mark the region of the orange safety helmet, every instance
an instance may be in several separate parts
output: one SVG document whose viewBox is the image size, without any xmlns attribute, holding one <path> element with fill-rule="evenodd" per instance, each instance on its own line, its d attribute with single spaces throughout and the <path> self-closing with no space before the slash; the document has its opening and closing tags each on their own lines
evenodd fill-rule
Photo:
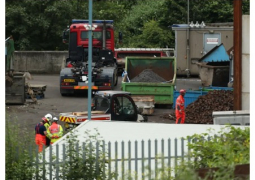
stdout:
<svg viewBox="0 0 255 180">
<path fill-rule="evenodd" d="M 186 92 L 186 90 L 185 89 L 181 89 L 179 92 L 181 93 L 179 94 L 185 94 Z"/>
</svg>

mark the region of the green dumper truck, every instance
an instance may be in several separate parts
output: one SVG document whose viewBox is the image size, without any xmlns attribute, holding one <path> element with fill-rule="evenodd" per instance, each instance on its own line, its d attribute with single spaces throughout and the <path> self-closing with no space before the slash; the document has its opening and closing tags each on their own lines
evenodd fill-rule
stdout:
<svg viewBox="0 0 255 180">
<path fill-rule="evenodd" d="M 154 104 L 173 104 L 174 96 L 173 98 L 175 85 L 176 75 L 176 61 L 174 57 L 126 57 L 125 70 L 122 75 L 123 78 L 122 83 L 122 90 L 129 92 L 133 95 L 142 96 L 154 96 Z"/>
</svg>

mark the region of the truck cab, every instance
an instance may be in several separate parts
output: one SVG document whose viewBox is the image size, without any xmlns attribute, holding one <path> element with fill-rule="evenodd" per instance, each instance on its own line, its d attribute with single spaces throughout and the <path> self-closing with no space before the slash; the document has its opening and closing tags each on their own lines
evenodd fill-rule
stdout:
<svg viewBox="0 0 255 180">
<path fill-rule="evenodd" d="M 131 96 L 131 92 L 117 91 L 97 91 L 94 96 L 91 107 L 92 108 L 91 115 L 91 120 L 95 120 L 116 121 L 120 121 L 143 122 L 147 122 L 148 119 L 147 116 L 142 115 L 138 110 L 138 108 L 135 103 Z M 59 120 L 65 122 L 65 128 L 67 129 L 75 127 L 87 120 L 88 120 L 88 112 L 86 111 L 84 112 L 70 112 L 60 113 L 59 118 Z"/>
<path fill-rule="evenodd" d="M 132 94 L 128 92 L 118 91 L 98 91 L 95 95 L 93 100 L 92 109 L 94 111 L 105 111 L 106 114 L 111 114 L 111 120 L 124 121 L 144 121 L 144 117 L 143 117 L 139 114 L 138 109 L 130 95 Z"/>
<path fill-rule="evenodd" d="M 61 70 L 60 75 L 60 92 L 62 96 L 73 94 L 78 91 L 87 90 L 88 88 L 88 82 L 91 81 L 92 83 L 92 91 L 105 90 L 113 90 L 118 82 L 117 67 L 117 63 L 114 57 L 114 35 L 113 20 L 96 20 L 92 21 L 92 48 L 91 77 L 90 81 L 88 72 L 89 68 L 89 61 L 88 57 L 89 53 L 89 37 L 90 25 L 88 20 L 77 19 L 73 19 L 71 26 L 64 30 L 63 35 L 63 43 L 68 44 L 68 57 L 66 58 L 65 67 Z"/>
</svg>

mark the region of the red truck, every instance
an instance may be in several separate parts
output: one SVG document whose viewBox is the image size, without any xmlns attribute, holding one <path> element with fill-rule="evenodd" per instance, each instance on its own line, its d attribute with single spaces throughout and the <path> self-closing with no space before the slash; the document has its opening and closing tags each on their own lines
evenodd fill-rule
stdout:
<svg viewBox="0 0 255 180">
<path fill-rule="evenodd" d="M 172 48 L 117 48 L 119 49 L 115 49 L 115 51 L 114 55 L 117 60 L 118 68 L 118 72 L 122 72 L 125 67 L 125 61 L 126 57 L 163 57 L 167 57 L 174 56 L 174 49 Z"/>
<path fill-rule="evenodd" d="M 73 19 L 70 27 L 63 32 L 63 43 L 68 44 L 68 57 L 66 58 L 65 67 L 61 70 L 60 75 L 60 92 L 62 96 L 75 93 L 75 91 L 84 90 L 88 89 L 88 57 L 89 35 L 89 20 Z M 113 90 L 115 85 L 117 85 L 118 81 L 117 71 L 118 71 L 116 59 L 114 57 L 114 35 L 113 20 L 93 20 L 92 23 L 93 38 L 92 39 L 92 91 L 105 90 Z"/>
</svg>

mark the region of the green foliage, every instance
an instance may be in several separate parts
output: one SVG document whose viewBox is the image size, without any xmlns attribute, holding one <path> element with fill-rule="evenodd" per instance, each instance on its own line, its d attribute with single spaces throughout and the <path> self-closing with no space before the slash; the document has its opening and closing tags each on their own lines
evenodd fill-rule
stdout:
<svg viewBox="0 0 255 180">
<path fill-rule="evenodd" d="M 144 26 L 142 29 L 142 34 L 138 36 L 132 46 L 133 47 L 139 47 L 143 48 L 145 47 L 149 48 L 160 47 L 164 47 L 168 46 L 169 43 L 173 37 L 172 36 L 170 32 L 169 34 L 169 30 L 162 29 L 157 21 L 152 20 L 144 24 Z"/>
<path fill-rule="evenodd" d="M 66 157 L 64 164 L 60 166 L 62 170 L 62 174 L 61 178 L 73 180 L 82 179 L 98 179 L 98 180 L 106 178 L 110 174 L 104 173 L 107 166 L 106 158 L 107 160 L 106 154 L 103 150 L 103 146 L 102 141 L 100 135 L 97 130 L 93 136 L 89 130 L 85 132 L 86 137 L 86 141 L 81 145 L 77 138 L 75 134 L 75 129 L 70 132 L 67 138 L 67 143 L 65 144 L 67 148 L 65 157 Z M 112 178 L 114 174 L 110 172 Z"/>
<path fill-rule="evenodd" d="M 245 164 L 249 164 L 250 154 L 249 150 L 250 144 L 250 128 L 248 127 L 244 129 L 238 128 L 231 126 L 227 126 L 221 129 L 222 130 L 216 133 L 211 130 L 207 131 L 210 133 L 196 134 L 193 135 L 186 138 L 192 140 L 188 144 L 190 151 L 189 156 L 191 160 L 184 160 L 173 169 L 166 167 L 163 169 L 158 169 L 157 171 L 158 177 L 154 179 L 168 179 L 183 180 L 185 179 L 194 180 L 203 179 L 199 177 L 197 172 L 201 168 L 218 168 L 217 171 L 209 171 L 204 179 L 204 180 L 213 178 L 214 180 L 237 179 L 234 175 L 234 170 L 236 165 Z M 176 172 L 176 176 L 169 177 L 169 172 L 172 172 L 174 170 Z M 207 136 L 213 133 L 219 135 L 214 137 L 208 139 Z M 148 174 L 145 176 L 148 177 Z"/>
<path fill-rule="evenodd" d="M 115 35 L 116 47 L 174 47 L 174 33 L 169 26 L 177 24 L 187 23 L 187 11 L 188 7 L 187 0 L 127 0 L 123 1 L 117 0 L 103 0 L 99 1 L 93 1 L 93 19 L 112 19 L 115 23 Z M 10 0 L 6 2 L 6 36 L 13 35 L 15 42 L 15 50 L 66 50 L 67 48 L 62 42 L 62 32 L 70 23 L 72 19 L 88 19 L 88 1 L 78 0 L 68 1 L 70 0 L 46 0 L 42 1 L 26 0 L 14 1 Z M 233 22 L 233 0 L 189 0 L 189 21 L 203 21 L 206 23 Z M 243 14 L 250 14 L 250 0 L 243 0 L 242 3 Z M 123 34 L 123 44 L 117 44 L 118 34 L 121 30 Z M 152 39 L 147 39 L 148 34 L 152 36 Z"/>
<path fill-rule="evenodd" d="M 23 180 L 32 179 L 33 175 L 33 174 L 36 170 L 32 163 L 33 154 L 31 154 L 31 151 L 27 151 L 30 149 L 25 145 L 28 144 L 32 144 L 30 143 L 34 141 L 34 135 L 32 135 L 25 130 L 24 132 L 21 132 L 19 126 L 17 122 L 17 119 L 11 119 L 7 114 L 6 122 L 6 126 L 5 130 L 6 134 L 5 149 L 5 175 L 6 179 L 11 180 L 17 180 L 15 179 Z"/>
<path fill-rule="evenodd" d="M 250 140 L 250 132 L 249 128 L 245 128 L 244 130 L 240 128 L 236 128 L 232 126 L 228 126 L 220 131 L 221 132 L 216 133 L 221 135 L 208 139 L 203 138 L 209 135 L 206 133 L 198 135 L 196 134 L 188 138 L 194 139 L 192 143 L 191 141 L 188 145 L 191 151 L 190 156 L 196 159 L 194 166 L 196 168 L 203 168 L 220 167 L 224 166 L 225 167 L 232 165 L 249 163 L 250 156 L 249 152 Z"/>
<path fill-rule="evenodd" d="M 51 171 L 49 166 L 47 164 L 47 160 L 43 158 L 47 151 L 49 155 L 48 149 L 38 155 L 38 151 L 37 147 L 34 142 L 35 133 L 27 133 L 27 131 L 21 132 L 19 127 L 15 121 L 16 120 L 10 120 L 8 116 L 6 119 L 6 145 L 5 154 L 6 158 L 5 163 L 6 174 L 5 172 L 6 179 L 11 180 L 43 179 L 45 179 L 45 175 L 49 175 Z M 54 172 L 59 167 L 59 178 L 64 178 L 69 180 L 86 179 L 95 179 L 99 180 L 102 179 L 107 178 L 109 174 L 107 170 L 108 158 L 105 153 L 103 149 L 103 143 L 99 134 L 97 130 L 95 134 L 93 134 L 89 131 L 85 131 L 86 141 L 81 145 L 77 138 L 76 134 L 74 136 L 75 129 L 67 135 L 67 139 L 64 163 L 53 164 L 53 168 Z M 56 157 L 57 156 L 53 155 L 53 162 L 56 162 Z M 111 177 L 114 177 L 114 173 L 110 172 Z M 32 144 L 35 146 L 28 146 Z M 105 174 L 102 172 L 107 172 Z"/>
<path fill-rule="evenodd" d="M 64 28 L 70 21 L 69 17 L 73 15 L 72 7 L 70 1 L 53 1 L 49 0 L 41 1 L 23 0 L 18 3 L 6 3 L 6 28 L 7 36 L 13 35 L 16 46 L 16 49 L 23 50 L 53 50 L 57 49 L 56 44 L 60 44 L 62 42 L 62 32 Z M 59 41 L 60 43 L 55 43 Z"/>
</svg>

